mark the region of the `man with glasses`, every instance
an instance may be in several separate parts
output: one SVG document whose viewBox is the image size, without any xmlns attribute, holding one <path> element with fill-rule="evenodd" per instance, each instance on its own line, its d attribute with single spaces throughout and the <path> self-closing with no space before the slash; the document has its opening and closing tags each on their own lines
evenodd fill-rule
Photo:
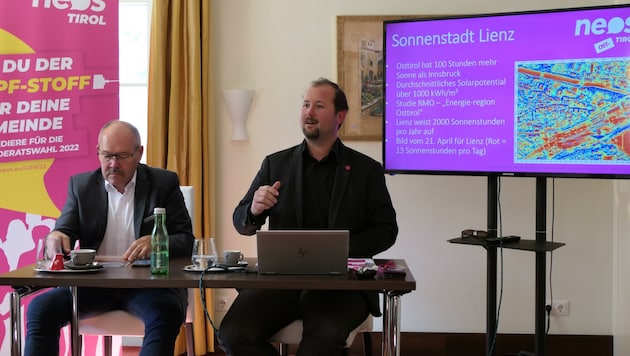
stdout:
<svg viewBox="0 0 630 356">
<path fill-rule="evenodd" d="M 150 237 L 154 221 L 145 218 L 152 216 L 154 207 L 165 207 L 168 215 L 166 221 L 169 234 L 169 248 L 171 256 L 191 256 L 193 237 L 191 223 L 179 185 L 178 176 L 173 172 L 140 164 L 143 148 L 138 130 L 131 124 L 121 121 L 112 121 L 105 124 L 99 133 L 97 148 L 101 169 L 75 175 L 70 178 L 67 200 L 53 231 L 48 234 L 47 239 L 58 239 L 66 255 L 78 241 L 81 248 L 97 249 L 97 256 L 120 256 L 120 261 L 127 262 L 150 257 Z M 184 321 L 187 305 L 187 289 L 142 289 L 78 288 L 79 310 L 80 318 L 118 309 L 125 310 L 141 318 L 145 325 L 145 334 L 140 356 L 173 355 L 175 340 Z M 72 313 L 71 291 L 66 287 L 58 287 L 36 296 L 29 305 L 27 315 L 27 333 L 24 355 L 59 355 L 60 328 L 69 323 Z"/>
</svg>

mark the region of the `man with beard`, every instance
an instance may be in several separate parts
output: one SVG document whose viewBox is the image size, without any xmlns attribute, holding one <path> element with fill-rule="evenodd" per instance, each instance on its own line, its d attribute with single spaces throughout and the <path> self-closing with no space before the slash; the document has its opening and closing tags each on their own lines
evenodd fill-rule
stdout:
<svg viewBox="0 0 630 356">
<path fill-rule="evenodd" d="M 169 235 L 169 252 L 171 256 L 191 256 L 193 237 L 191 223 L 179 185 L 178 175 L 173 172 L 140 164 L 143 148 L 138 130 L 131 124 L 121 121 L 112 121 L 105 124 L 99 133 L 97 149 L 101 169 L 75 175 L 70 178 L 67 200 L 53 230 L 48 234 L 47 239 L 57 239 L 67 254 L 78 240 L 81 248 L 97 249 L 97 256 L 120 256 L 121 261 L 128 262 L 150 258 L 150 243 L 153 221 L 145 218 L 151 216 L 155 207 L 166 207 L 167 217 L 166 222 Z M 140 354 L 144 356 L 173 356 L 176 337 L 184 320 L 187 306 L 187 289 L 144 289 L 78 288 L 79 316 L 86 317 L 117 309 L 125 310 L 142 319 L 145 325 L 145 334 Z M 60 328 L 69 323 L 72 313 L 71 293 L 68 287 L 57 287 L 37 296 L 30 302 L 27 314 L 27 333 L 24 356 L 59 355 Z"/>
<path fill-rule="evenodd" d="M 346 96 L 336 83 L 321 78 L 311 83 L 305 94 L 300 113 L 301 124 L 304 140 L 301 144 L 272 154 L 265 158 L 247 193 L 234 210 L 232 223 L 241 235 L 254 235 L 269 218 L 269 229 L 345 229 L 350 231 L 349 257 L 370 258 L 394 245 L 398 230 L 395 212 L 385 182 L 382 166 L 373 159 L 345 146 L 337 136 L 348 111 Z M 219 333 L 219 342 L 229 356 L 277 355 L 277 351 L 267 340 L 277 331 L 297 319 L 303 319 L 303 336 L 296 355 L 341 355 L 349 332 L 359 325 L 370 314 L 380 316 L 377 292 L 360 291 L 277 290 L 242 289 L 221 322 Z"/>
</svg>

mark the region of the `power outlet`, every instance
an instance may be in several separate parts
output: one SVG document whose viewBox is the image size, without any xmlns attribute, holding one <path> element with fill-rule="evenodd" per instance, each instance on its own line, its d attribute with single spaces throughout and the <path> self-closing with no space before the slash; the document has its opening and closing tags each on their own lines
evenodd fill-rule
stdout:
<svg viewBox="0 0 630 356">
<path fill-rule="evenodd" d="M 227 310 L 229 306 L 229 301 L 227 297 L 217 297 L 216 299 L 215 310 L 218 311 L 227 311 Z"/>
<path fill-rule="evenodd" d="M 551 315 L 558 316 L 565 316 L 569 315 L 569 301 L 567 300 L 555 300 L 552 304 Z M 551 303 L 548 300 L 547 304 Z"/>
</svg>

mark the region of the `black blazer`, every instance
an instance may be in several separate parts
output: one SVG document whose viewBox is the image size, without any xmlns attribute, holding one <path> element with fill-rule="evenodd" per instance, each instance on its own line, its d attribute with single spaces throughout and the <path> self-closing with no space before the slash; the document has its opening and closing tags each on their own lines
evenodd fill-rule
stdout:
<svg viewBox="0 0 630 356">
<path fill-rule="evenodd" d="M 136 239 L 142 236 L 151 234 L 153 227 L 153 221 L 143 222 L 144 218 L 153 215 L 153 207 L 165 207 L 167 214 L 167 230 L 169 234 L 169 253 L 173 256 L 191 256 L 194 239 L 190 217 L 185 205 L 183 195 L 180 190 L 178 176 L 173 172 L 140 164 L 137 169 L 134 203 L 134 227 Z M 78 239 L 82 248 L 89 248 L 98 249 L 104 237 L 107 221 L 108 199 L 101 170 L 97 170 L 72 176 L 69 181 L 67 199 L 60 216 L 56 222 L 55 229 L 67 234 L 71 239 L 71 247 Z"/>
<path fill-rule="evenodd" d="M 350 230 L 349 257 L 370 257 L 389 248 L 394 244 L 398 231 L 396 216 L 386 184 L 382 167 L 377 161 L 344 145 L 337 140 L 338 158 L 327 228 L 336 229 L 346 229 Z M 298 229 L 303 227 L 303 218 L 302 153 L 306 149 L 304 141 L 302 144 L 277 152 L 266 157 L 246 194 L 238 204 L 233 213 L 233 224 L 239 233 L 245 235 L 254 235 L 269 217 L 269 229 Z M 254 192 L 262 185 L 272 185 L 276 180 L 282 182 L 277 205 L 254 218 L 249 214 Z M 368 293 L 373 314 L 379 315 L 377 297 L 375 293 Z"/>
</svg>

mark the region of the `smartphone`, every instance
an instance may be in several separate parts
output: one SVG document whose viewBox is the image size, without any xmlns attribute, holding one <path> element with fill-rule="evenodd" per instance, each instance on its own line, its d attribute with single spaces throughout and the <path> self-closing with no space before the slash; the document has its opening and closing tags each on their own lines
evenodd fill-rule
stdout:
<svg viewBox="0 0 630 356">
<path fill-rule="evenodd" d="M 150 265 L 150 260 L 148 259 L 138 259 L 140 260 L 135 260 L 132 264 L 133 267 L 149 267 Z"/>
</svg>

